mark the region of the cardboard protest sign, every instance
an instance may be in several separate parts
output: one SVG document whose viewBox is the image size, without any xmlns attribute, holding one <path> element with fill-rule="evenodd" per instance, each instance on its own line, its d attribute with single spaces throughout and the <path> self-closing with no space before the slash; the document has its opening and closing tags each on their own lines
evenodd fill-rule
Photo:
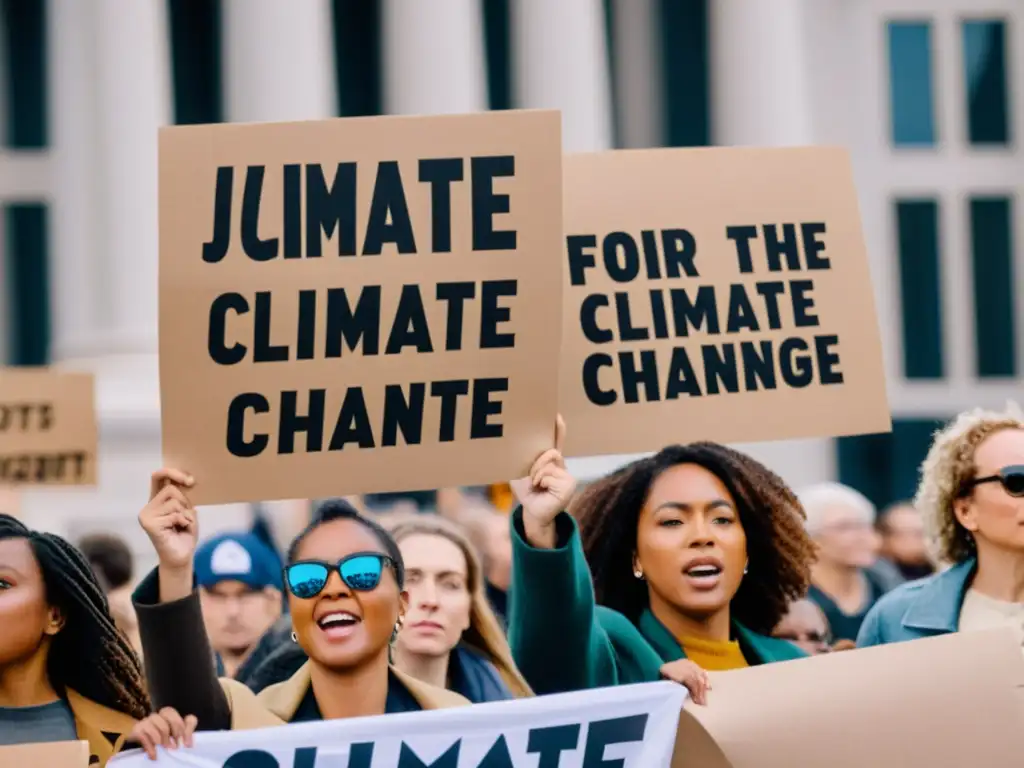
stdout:
<svg viewBox="0 0 1024 768">
<path fill-rule="evenodd" d="M 1023 710 L 1018 692 L 1024 685 L 1024 654 L 1010 630 L 960 633 L 712 674 L 707 706 L 687 705 L 680 720 L 672 768 L 861 768 L 871 766 L 910 768 L 1017 767 L 1024 752 Z"/>
<path fill-rule="evenodd" d="M 566 453 L 571 456 L 635 453 L 658 449 L 667 444 L 704 439 L 738 442 L 881 432 L 891 429 L 879 332 L 850 162 L 844 150 L 825 148 L 763 149 L 712 148 L 621 151 L 565 157 L 566 280 L 560 406 L 568 426 Z"/>
<path fill-rule="evenodd" d="M 162 766 L 188 766 L 192 768 L 312 768 L 316 766 L 345 766 L 349 768 L 538 768 L 669 768 L 685 689 L 673 683 L 660 682 L 474 705 L 469 707 L 387 715 L 377 717 L 299 724 L 245 731 L 196 733 L 193 747 L 159 752 L 155 764 L 140 751 L 118 755 L 107 764 L 113 768 L 158 768 Z"/>
<path fill-rule="evenodd" d="M 13 768 L 17 767 L 74 768 L 87 768 L 90 755 L 87 741 L 67 741 L 63 742 L 37 743 L 11 746 L 0 746 L 0 766 Z"/>
<path fill-rule="evenodd" d="M 61 485 L 91 486 L 96 484 L 98 432 L 94 398 L 94 380 L 92 374 L 60 371 L 43 368 L 0 368 L 0 486 Z"/>
<path fill-rule="evenodd" d="M 160 365 L 164 459 L 197 478 L 191 501 L 202 504 L 409 490 L 491 482 L 524 474 L 538 454 L 553 444 L 561 321 L 561 118 L 555 111 L 512 111 L 454 116 L 364 118 L 298 123 L 170 127 L 160 132 Z"/>
</svg>

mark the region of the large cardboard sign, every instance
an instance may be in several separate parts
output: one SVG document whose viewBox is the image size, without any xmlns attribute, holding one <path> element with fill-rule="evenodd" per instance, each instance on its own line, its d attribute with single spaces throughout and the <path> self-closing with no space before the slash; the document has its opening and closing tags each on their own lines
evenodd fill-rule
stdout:
<svg viewBox="0 0 1024 768">
<path fill-rule="evenodd" d="M 90 755 L 88 741 L 68 741 L 64 742 L 38 743 L 10 746 L 0 746 L 0 766 L 13 768 L 17 767 L 74 768 L 87 768 Z"/>
<path fill-rule="evenodd" d="M 0 368 L 0 496 L 9 498 L 10 487 L 40 485 L 64 485 L 95 486 L 98 442 L 98 431 L 94 397 L 94 380 L 91 374 L 40 368 Z"/>
<path fill-rule="evenodd" d="M 364 118 L 300 123 L 171 127 L 160 132 L 160 363 L 164 460 L 195 475 L 194 503 L 208 504 L 483 484 L 524 474 L 538 454 L 553 444 L 561 321 L 561 118 L 555 111 L 520 111 L 454 116 Z"/>
<path fill-rule="evenodd" d="M 565 157 L 566 282 L 560 405 L 568 426 L 566 453 L 571 456 L 632 453 L 658 449 L 667 444 L 703 439 L 738 442 L 881 432 L 891 429 L 879 332 L 851 167 L 845 151 L 828 148 L 760 149 L 711 148 L 621 151 Z"/>
<path fill-rule="evenodd" d="M 967 766 L 1017 768 L 1024 753 L 1024 709 L 1019 692 L 1024 686 L 1024 655 L 1010 630 L 963 633 L 850 651 L 724 673 L 710 673 L 711 686 L 706 707 L 687 703 L 679 724 L 672 768 L 863 768 L 963 768 Z"/>
</svg>

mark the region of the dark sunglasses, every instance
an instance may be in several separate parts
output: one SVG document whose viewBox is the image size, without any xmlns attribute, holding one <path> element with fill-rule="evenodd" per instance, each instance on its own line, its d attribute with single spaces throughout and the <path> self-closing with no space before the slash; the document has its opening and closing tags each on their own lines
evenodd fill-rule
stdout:
<svg viewBox="0 0 1024 768">
<path fill-rule="evenodd" d="M 379 585 L 384 567 L 394 567 L 394 561 L 389 556 L 373 552 L 360 552 L 349 555 L 335 564 L 317 560 L 306 560 L 293 563 L 284 568 L 285 581 L 290 592 L 298 598 L 309 599 L 321 593 L 326 586 L 332 571 L 337 571 L 347 587 L 355 591 L 371 591 Z"/>
<path fill-rule="evenodd" d="M 980 484 L 992 482 L 999 482 L 1008 494 L 1015 497 L 1024 497 L 1024 465 L 1012 465 L 1003 468 L 993 475 L 972 479 L 966 482 L 960 496 L 966 496 L 975 487 Z"/>
</svg>

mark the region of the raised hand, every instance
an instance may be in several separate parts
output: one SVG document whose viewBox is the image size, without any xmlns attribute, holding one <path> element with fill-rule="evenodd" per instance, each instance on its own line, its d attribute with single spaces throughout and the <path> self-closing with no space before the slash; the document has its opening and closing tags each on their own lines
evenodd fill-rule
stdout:
<svg viewBox="0 0 1024 768">
<path fill-rule="evenodd" d="M 523 510 L 523 523 L 527 540 L 534 547 L 550 549 L 556 545 L 555 517 L 567 507 L 576 490 L 576 479 L 567 471 L 562 453 L 566 429 L 562 416 L 556 418 L 555 447 L 544 452 L 535 462 L 528 477 L 511 481 L 510 485 Z"/>
<path fill-rule="evenodd" d="M 149 537 L 157 553 L 161 567 L 174 570 L 191 569 L 193 556 L 196 549 L 198 537 L 198 526 L 195 512 L 185 492 L 194 482 L 192 476 L 178 470 L 164 468 L 152 474 L 150 500 L 140 513 L 139 522 Z"/>
<path fill-rule="evenodd" d="M 161 746 L 167 749 L 175 749 L 180 746 L 193 747 L 193 734 L 197 725 L 197 718 L 191 714 L 183 718 L 174 708 L 166 707 L 136 723 L 127 738 L 127 742 L 139 744 L 151 761 L 157 759 L 156 747 Z"/>
</svg>

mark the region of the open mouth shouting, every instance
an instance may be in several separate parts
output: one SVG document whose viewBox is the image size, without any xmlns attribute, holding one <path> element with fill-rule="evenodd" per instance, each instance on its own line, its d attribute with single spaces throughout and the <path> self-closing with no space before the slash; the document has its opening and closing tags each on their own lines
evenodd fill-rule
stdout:
<svg viewBox="0 0 1024 768">
<path fill-rule="evenodd" d="M 710 590 L 715 588 L 719 585 L 724 569 L 724 564 L 720 559 L 713 557 L 698 557 L 689 562 L 683 572 L 685 578 L 692 587 L 699 590 Z"/>
<path fill-rule="evenodd" d="M 325 634 L 329 640 L 342 640 L 352 635 L 356 630 L 362 619 L 351 612 L 340 610 L 330 610 L 318 618 L 316 622 L 318 626 Z"/>
</svg>

